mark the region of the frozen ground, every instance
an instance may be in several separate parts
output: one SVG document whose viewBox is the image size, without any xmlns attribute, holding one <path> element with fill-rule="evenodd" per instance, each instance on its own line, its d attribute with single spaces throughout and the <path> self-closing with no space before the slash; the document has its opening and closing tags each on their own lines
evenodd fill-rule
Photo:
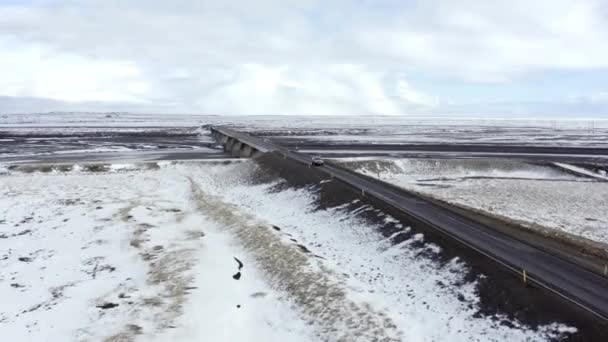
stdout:
<svg viewBox="0 0 608 342">
<path fill-rule="evenodd" d="M 593 181 L 563 172 L 555 168 L 513 161 L 482 159 L 390 159 L 378 160 L 369 159 L 357 161 L 344 161 L 345 165 L 370 176 L 375 177 L 404 188 L 421 192 L 432 196 L 518 221 L 531 227 L 538 225 L 608 244 L 608 183 Z"/>
<path fill-rule="evenodd" d="M 130 127 L 185 127 L 203 124 L 215 116 L 181 115 L 146 115 L 123 113 L 98 113 L 76 112 L 64 112 L 60 113 L 39 113 L 17 114 L 4 114 L 0 113 L 0 127 L 79 127 L 100 128 L 119 127 L 123 129 Z"/>
<path fill-rule="evenodd" d="M 339 141 L 343 142 L 424 143 L 435 143 L 440 142 L 489 144 L 493 143 L 514 144 L 522 144 L 600 147 L 608 147 L 608 120 L 521 120 L 428 118 L 365 116 L 239 116 L 169 115 L 142 115 L 122 113 L 52 113 L 48 114 L 0 114 L 0 129 L 14 127 L 95 127 L 101 129 L 112 127 L 193 127 L 207 124 L 230 125 L 243 130 L 255 131 L 259 134 L 280 138 L 293 138 L 332 142 Z"/>
<path fill-rule="evenodd" d="M 423 234 L 413 234 L 396 246 L 356 214 L 373 209 L 363 206 L 353 212 L 343 206 L 322 210 L 315 209 L 316 194 L 310 190 L 276 186 L 279 179 L 266 183 L 252 183 L 256 166 L 251 160 L 239 163 L 161 163 L 114 166 L 103 172 L 85 172 L 77 167 L 68 172 L 28 173 L 0 170 L 0 332 L 10 341 L 106 340 L 111 341 L 375 341 L 535 341 L 562 337 L 577 330 L 557 323 L 531 328 L 505 317 L 488 317 L 477 314 L 478 299 L 473 282 L 463 279 L 467 265 L 456 258 L 444 265 L 425 255 L 441 253 L 441 247 L 425 242 Z M 395 219 L 378 212 L 387 224 L 399 224 Z"/>
<path fill-rule="evenodd" d="M 256 264 L 224 229 L 198 210 L 192 198 L 191 185 L 187 178 L 172 170 L 135 170 L 126 166 L 117 166 L 109 173 L 87 173 L 75 171 L 69 173 L 33 174 L 15 173 L 9 176 L 0 176 L 0 285 L 0 330 L 5 341 L 69 341 L 73 340 L 108 341 L 152 340 L 189 341 L 204 339 L 216 341 L 245 341 L 254 338 L 269 341 L 309 341 L 311 330 L 299 321 L 294 311 L 264 279 Z M 242 276 L 238 281 L 232 278 L 239 271 L 235 257 L 243 263 Z"/>
<path fill-rule="evenodd" d="M 216 144 L 210 136 L 208 131 L 199 127 L 113 127 L 8 127 L 0 127 L 0 162 L 17 161 L 35 158 L 45 158 L 52 162 L 54 158 L 64 158 L 68 155 L 94 158 L 103 154 L 121 156 L 132 154 L 151 155 L 191 152 L 202 154 L 209 154 L 222 152 L 214 148 Z"/>
</svg>

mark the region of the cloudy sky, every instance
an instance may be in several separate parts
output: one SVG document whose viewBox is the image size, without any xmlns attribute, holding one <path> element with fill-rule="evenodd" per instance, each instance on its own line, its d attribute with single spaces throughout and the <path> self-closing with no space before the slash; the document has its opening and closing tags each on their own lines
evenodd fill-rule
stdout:
<svg viewBox="0 0 608 342">
<path fill-rule="evenodd" d="M 20 112 L 66 110 L 195 113 L 208 114 L 343 114 L 499 116 L 506 117 L 532 116 L 587 117 L 608 118 L 608 1 L 600 0 L 299 0 L 0 0 L 0 112 Z"/>
</svg>

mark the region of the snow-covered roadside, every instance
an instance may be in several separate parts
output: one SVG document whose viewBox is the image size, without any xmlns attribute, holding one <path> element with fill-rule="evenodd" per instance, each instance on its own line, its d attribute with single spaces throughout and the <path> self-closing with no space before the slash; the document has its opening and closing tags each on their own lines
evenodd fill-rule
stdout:
<svg viewBox="0 0 608 342">
<path fill-rule="evenodd" d="M 113 341 L 152 340 L 191 341 L 195 340 L 240 341 L 256 340 L 260 337 L 267 341 L 311 341 L 310 328 L 302 324 L 293 311 L 264 280 L 249 256 L 219 226 L 207 220 L 191 201 L 191 189 L 189 181 L 172 170 L 133 170 L 126 172 L 119 166 L 114 172 L 90 173 L 75 172 L 44 174 L 15 173 L 9 176 L 0 176 L 0 326 L 3 338 L 12 341 L 39 341 L 102 340 Z M 240 280 L 232 278 L 238 271 L 235 256 L 245 264 Z"/>
<path fill-rule="evenodd" d="M 433 244 L 424 243 L 424 235 L 414 234 L 396 246 L 390 240 L 383 238 L 376 227 L 360 220 L 355 213 L 344 210 L 345 206 L 324 210 L 315 210 L 315 194 L 307 190 L 284 189 L 278 192 L 273 184 L 252 185 L 245 182 L 246 165 L 234 165 L 229 168 L 213 169 L 202 172 L 187 171 L 196 181 L 196 185 L 206 193 L 220 194 L 222 199 L 247 214 L 232 225 L 250 225 L 252 218 L 273 225 L 295 243 L 305 247 L 308 252 L 323 258 L 322 267 L 337 277 L 338 283 L 347 289 L 346 296 L 351 303 L 365 304 L 371 309 L 383 312 L 389 323 L 400 331 L 399 341 L 434 341 L 439 340 L 462 341 L 505 341 L 541 340 L 577 330 L 557 323 L 532 329 L 503 317 L 486 317 L 475 315 L 479 300 L 475 291 L 475 283 L 464 281 L 466 265 L 456 259 L 442 266 L 431 258 L 424 257 L 425 253 L 440 253 L 441 248 Z M 387 223 L 396 223 L 395 219 L 378 212 Z M 339 321 L 342 312 L 336 311 L 333 319 Z M 361 205 L 359 212 L 372 209 Z M 323 302 L 316 305 L 331 306 L 331 302 Z"/>
<path fill-rule="evenodd" d="M 334 161 L 366 174 L 386 179 L 398 178 L 404 182 L 415 183 L 449 180 L 457 181 L 478 178 L 507 179 L 539 180 L 576 181 L 577 177 L 546 166 L 530 164 L 521 161 L 504 159 L 447 159 L 443 158 L 437 159 L 426 158 L 420 159 L 410 158 L 406 159 L 392 158 L 365 157 L 367 158 L 341 158 Z"/>
<path fill-rule="evenodd" d="M 346 165 L 354 170 L 404 188 L 422 193 L 457 204 L 511 219 L 535 229 L 539 226 L 583 237 L 601 243 L 608 244 L 608 217 L 606 209 L 608 205 L 608 183 L 592 181 L 565 173 L 549 167 L 527 164 L 522 162 L 493 160 L 403 160 L 398 159 L 356 162 L 349 161 Z"/>
<path fill-rule="evenodd" d="M 608 181 L 608 176 L 607 176 L 605 171 L 601 170 L 604 172 L 602 173 L 597 173 L 587 169 L 573 165 L 569 164 L 561 163 L 554 163 L 557 167 L 579 174 L 606 181 Z"/>
</svg>

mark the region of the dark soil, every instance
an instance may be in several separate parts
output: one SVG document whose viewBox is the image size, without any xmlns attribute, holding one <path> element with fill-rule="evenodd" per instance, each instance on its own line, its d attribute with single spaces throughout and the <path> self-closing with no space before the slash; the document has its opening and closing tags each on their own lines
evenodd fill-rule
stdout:
<svg viewBox="0 0 608 342">
<path fill-rule="evenodd" d="M 103 303 L 105 304 L 98 305 L 95 307 L 106 310 L 107 309 L 111 309 L 119 306 L 119 304 L 115 303 Z"/>
</svg>

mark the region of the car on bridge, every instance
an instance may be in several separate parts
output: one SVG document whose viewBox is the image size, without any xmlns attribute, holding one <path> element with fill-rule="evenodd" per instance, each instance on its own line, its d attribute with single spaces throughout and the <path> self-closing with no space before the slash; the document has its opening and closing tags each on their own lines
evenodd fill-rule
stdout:
<svg viewBox="0 0 608 342">
<path fill-rule="evenodd" d="M 312 165 L 315 166 L 322 166 L 324 165 L 324 161 L 321 157 L 317 156 L 313 156 L 315 157 L 312 157 Z"/>
</svg>

